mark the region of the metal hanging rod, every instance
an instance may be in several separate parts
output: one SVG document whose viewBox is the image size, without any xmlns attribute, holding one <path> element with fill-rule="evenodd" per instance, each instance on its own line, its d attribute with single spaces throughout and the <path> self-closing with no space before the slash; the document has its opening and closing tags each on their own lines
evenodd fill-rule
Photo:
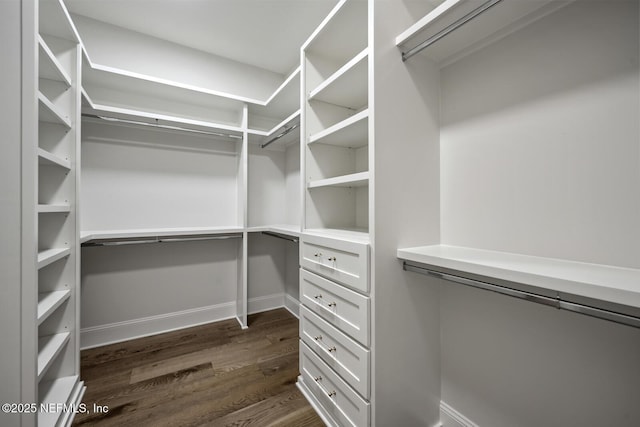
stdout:
<svg viewBox="0 0 640 427">
<path fill-rule="evenodd" d="M 402 60 L 405 61 L 426 48 L 430 46 L 450 33 L 477 17 L 498 3 L 503 0 L 490 0 L 465 15 L 446 27 L 419 44 L 405 52 L 402 52 Z"/>
<path fill-rule="evenodd" d="M 214 136 L 238 139 L 242 139 L 242 135 L 228 134 L 219 132 L 205 131 L 177 126 L 160 124 L 158 119 L 153 119 L 157 122 L 151 123 L 126 119 L 114 118 L 92 114 L 82 113 L 83 117 L 95 118 L 107 121 L 124 123 L 144 126 L 155 127 L 164 129 L 181 131 Z"/>
<path fill-rule="evenodd" d="M 285 130 L 268 141 L 262 144 L 261 143 L 261 148 L 264 148 L 281 138 L 283 137 L 292 131 L 299 127 L 299 123 L 296 123 L 287 128 L 285 128 Z"/>
<path fill-rule="evenodd" d="M 188 242 L 212 240 L 218 240 L 238 238 L 242 237 L 242 233 L 227 233 L 225 234 L 199 235 L 197 236 L 169 236 L 159 237 L 155 236 L 151 237 L 121 238 L 100 239 L 92 240 L 82 243 L 82 247 L 105 246 L 118 246 L 138 244 L 163 243 L 182 242 Z"/>
<path fill-rule="evenodd" d="M 300 242 L 298 241 L 300 240 L 296 237 L 290 236 L 283 234 L 274 232 L 266 231 L 261 231 L 262 234 L 278 238 L 290 241 L 296 243 Z"/>
<path fill-rule="evenodd" d="M 563 300 L 560 293 L 556 292 L 555 298 L 534 293 L 511 288 L 505 286 L 463 277 L 430 269 L 422 265 L 417 265 L 404 261 L 403 266 L 404 270 L 435 277 L 471 287 L 487 290 L 501 294 L 548 306 L 610 321 L 638 328 L 640 328 L 640 317 L 633 316 L 569 301 Z"/>
</svg>

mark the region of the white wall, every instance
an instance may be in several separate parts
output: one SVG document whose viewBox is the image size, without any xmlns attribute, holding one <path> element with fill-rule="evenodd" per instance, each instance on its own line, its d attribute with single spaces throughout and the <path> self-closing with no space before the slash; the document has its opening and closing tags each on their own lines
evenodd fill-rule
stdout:
<svg viewBox="0 0 640 427">
<path fill-rule="evenodd" d="M 257 145 L 250 144 L 249 149 L 248 167 L 249 181 L 248 191 L 249 203 L 248 222 L 249 226 L 256 226 L 270 224 L 282 224 L 286 215 L 285 158 L 285 152 L 279 151 L 262 149 Z"/>
<path fill-rule="evenodd" d="M 82 16 L 72 15 L 73 20 L 77 27 L 92 62 L 99 64 L 195 86 L 258 100 L 265 101 L 283 81 L 285 76 L 267 70 L 241 63 L 169 42 Z"/>
<path fill-rule="evenodd" d="M 300 144 L 296 143 L 286 148 L 285 156 L 285 169 L 286 209 L 285 224 L 301 225 L 301 199 L 302 195 L 301 188 L 302 184 L 300 174 Z"/>
<path fill-rule="evenodd" d="M 372 254 L 374 285 L 372 295 L 375 301 L 372 317 L 375 332 L 373 338 L 373 408 L 376 426 L 436 426 L 439 421 L 440 386 L 440 360 L 439 287 L 438 282 L 404 272 L 396 256 L 397 248 L 437 243 L 439 239 L 439 112 L 438 70 L 419 58 L 406 64 L 401 61 L 399 50 L 395 46 L 395 37 L 416 20 L 416 7 L 425 13 L 425 2 L 394 2 L 380 0 L 375 2 L 374 64 L 375 82 L 373 98 L 368 101 L 373 112 L 375 132 L 370 132 L 376 139 L 369 143 L 375 159 L 373 167 L 373 231 Z"/>
<path fill-rule="evenodd" d="M 21 70 L 20 1 L 1 1 L 0 6 L 0 50 L 2 77 L 0 81 L 0 127 L 3 133 L 3 141 L 0 145 L 0 227 L 2 238 L 0 242 L 0 276 L 2 284 L 0 288 L 0 335 L 3 341 L 0 351 L 0 402 L 21 402 L 21 394 L 21 287 L 22 283 L 21 270 L 21 152 Z M 3 411 L 0 415 L 0 423 L 4 426 L 20 426 L 20 414 L 8 414 Z"/>
<path fill-rule="evenodd" d="M 90 230 L 181 227 L 232 226 L 237 225 L 237 164 L 236 141 L 223 141 L 185 132 L 176 132 L 84 120 L 82 132 L 81 230 Z"/>
<path fill-rule="evenodd" d="M 638 60 L 638 2 L 576 2 L 518 32 L 442 70 L 441 198 L 443 243 L 640 268 L 640 156 Z M 442 281 L 442 401 L 480 426 L 503 427 L 638 425 L 640 421 L 640 365 L 640 330 L 456 285 Z"/>
</svg>

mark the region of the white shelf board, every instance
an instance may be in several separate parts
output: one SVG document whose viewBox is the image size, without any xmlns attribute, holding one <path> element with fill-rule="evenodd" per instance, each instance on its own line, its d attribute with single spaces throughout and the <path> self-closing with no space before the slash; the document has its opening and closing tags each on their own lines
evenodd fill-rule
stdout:
<svg viewBox="0 0 640 427">
<path fill-rule="evenodd" d="M 333 228 L 315 228 L 311 229 L 304 229 L 302 235 L 308 235 L 343 239 L 360 243 L 370 243 L 370 237 L 367 229 L 359 228 L 345 228 L 341 229 Z"/>
<path fill-rule="evenodd" d="M 70 338 L 70 332 L 65 332 L 53 335 L 39 337 L 38 344 L 38 380 L 41 380 L 44 375 L 68 342 Z"/>
<path fill-rule="evenodd" d="M 39 204 L 38 207 L 38 213 L 66 213 L 70 212 L 71 208 L 70 205 L 66 204 Z"/>
<path fill-rule="evenodd" d="M 81 102 L 83 107 L 95 108 L 92 100 L 84 88 L 83 86 L 81 89 Z"/>
<path fill-rule="evenodd" d="M 293 237 L 299 237 L 301 233 L 301 228 L 299 225 L 285 224 L 269 224 L 271 225 L 256 226 L 247 228 L 247 232 L 271 232 L 275 233 L 282 234 Z"/>
<path fill-rule="evenodd" d="M 38 269 L 44 268 L 44 267 L 53 263 L 71 254 L 69 248 L 54 248 L 45 250 L 39 252 L 37 258 L 37 265 Z"/>
<path fill-rule="evenodd" d="M 71 128 L 71 124 L 70 119 L 61 112 L 57 106 L 56 106 L 40 92 L 38 93 L 39 109 L 39 121 L 52 123 L 62 125 L 69 129 Z"/>
<path fill-rule="evenodd" d="M 39 77 L 42 78 L 61 82 L 65 84 L 69 87 L 71 86 L 71 80 L 67 73 L 62 66 L 54 54 L 41 36 L 38 36 L 39 52 Z"/>
<path fill-rule="evenodd" d="M 223 226 L 219 227 L 187 227 L 169 228 L 147 229 L 106 230 L 101 230 L 81 231 L 80 236 L 80 242 L 84 243 L 92 240 L 107 239 L 146 237 L 187 236 L 193 236 L 218 234 L 241 233 L 245 231 L 244 227 L 228 226 Z"/>
<path fill-rule="evenodd" d="M 40 324 L 70 297 L 71 292 L 69 289 L 65 290 L 42 293 L 38 294 L 37 319 L 39 324 Z"/>
<path fill-rule="evenodd" d="M 413 248 L 398 249 L 397 254 L 398 258 L 408 261 L 511 282 L 546 290 L 554 291 L 621 305 L 640 308 L 640 269 L 634 269 L 556 259 L 477 249 L 444 245 L 433 245 Z"/>
<path fill-rule="evenodd" d="M 249 126 L 251 126 L 252 116 L 258 116 L 272 118 L 281 120 L 300 109 L 300 66 L 293 73 L 288 76 L 283 83 L 269 98 L 264 104 L 248 104 L 249 120 Z"/>
<path fill-rule="evenodd" d="M 221 133 L 221 136 L 232 135 L 241 139 L 242 135 L 242 128 L 225 124 L 217 123 L 162 114 L 106 105 L 96 104 L 95 103 L 90 106 L 83 106 L 83 114 L 94 115 L 100 117 L 132 121 L 133 122 L 145 123 L 151 126 L 156 125 L 167 127 L 175 127 L 204 132 Z"/>
<path fill-rule="evenodd" d="M 308 188 L 331 187 L 360 187 L 368 185 L 369 177 L 369 171 L 365 172 L 361 172 L 353 174 L 318 180 L 308 182 Z"/>
<path fill-rule="evenodd" d="M 504 0 L 493 6 L 483 13 L 426 48 L 420 53 L 441 64 L 448 63 L 458 55 L 473 50 L 474 46 L 484 45 L 491 40 L 499 38 L 534 21 L 575 0 L 560 1 L 556 0 L 534 0 L 530 1 Z M 446 0 L 418 21 L 396 37 L 396 45 L 406 52 L 455 22 L 484 4 L 487 0 Z"/>
<path fill-rule="evenodd" d="M 61 158 L 38 147 L 37 151 L 39 162 L 39 164 L 48 165 L 54 165 L 62 167 L 68 170 L 71 169 L 71 165 L 70 161 Z"/>
<path fill-rule="evenodd" d="M 353 148 L 358 148 L 368 145 L 368 121 L 369 113 L 368 109 L 356 114 L 326 129 L 311 136 L 309 140 L 309 144 L 316 143 Z"/>
<path fill-rule="evenodd" d="M 317 100 L 353 109 L 359 109 L 367 104 L 368 96 L 368 55 L 369 49 L 367 47 L 309 93 L 309 101 Z"/>
<path fill-rule="evenodd" d="M 39 404 L 46 405 L 54 405 L 64 403 L 78 403 L 82 393 L 79 393 L 78 387 L 82 388 L 82 383 L 79 382 L 79 376 L 72 376 L 62 377 L 53 381 L 41 383 L 38 387 Z M 43 411 L 39 411 L 38 416 L 38 426 L 43 427 L 56 426 L 58 420 L 62 414 L 62 411 L 54 411 L 49 412 Z"/>
<path fill-rule="evenodd" d="M 80 43 L 80 37 L 62 0 L 49 0 L 39 2 L 39 33 L 53 36 L 77 43 Z"/>
</svg>

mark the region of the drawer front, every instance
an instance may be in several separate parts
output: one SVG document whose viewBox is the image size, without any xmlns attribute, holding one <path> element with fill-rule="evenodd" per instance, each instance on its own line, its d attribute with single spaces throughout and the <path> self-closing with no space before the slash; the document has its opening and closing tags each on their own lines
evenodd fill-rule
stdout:
<svg viewBox="0 0 640 427">
<path fill-rule="evenodd" d="M 300 346 L 301 367 L 301 374 L 306 385 L 327 412 L 342 426 L 364 427 L 368 425 L 370 404 L 363 399 L 353 390 L 336 374 L 302 342 Z"/>
<path fill-rule="evenodd" d="M 355 339 L 365 346 L 369 347 L 369 298 L 348 289 L 303 269 L 300 269 L 300 293 L 301 303 L 333 326 Z"/>
<path fill-rule="evenodd" d="M 329 366 L 357 391 L 364 398 L 369 398 L 369 388 L 368 379 L 370 355 L 369 351 L 316 315 L 303 305 L 300 312 L 300 335 L 302 340 Z"/>
<path fill-rule="evenodd" d="M 357 290 L 366 294 L 369 290 L 369 255 L 368 244 L 308 235 L 303 235 L 300 244 L 300 264 L 303 268 Z"/>
</svg>

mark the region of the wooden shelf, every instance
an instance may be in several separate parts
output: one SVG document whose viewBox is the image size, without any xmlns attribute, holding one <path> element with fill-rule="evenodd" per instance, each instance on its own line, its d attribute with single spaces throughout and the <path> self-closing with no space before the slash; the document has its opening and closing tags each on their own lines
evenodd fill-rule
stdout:
<svg viewBox="0 0 640 427">
<path fill-rule="evenodd" d="M 79 404 L 84 390 L 83 383 L 79 381 L 79 376 L 70 376 L 66 377 L 62 377 L 53 381 L 45 382 L 39 384 L 38 389 L 39 404 L 43 405 L 74 404 Z M 62 414 L 62 411 L 53 410 L 49 412 L 43 411 L 39 411 L 38 416 L 38 426 L 43 427 L 56 426 Z"/>
<path fill-rule="evenodd" d="M 577 302 L 581 297 L 588 298 L 592 302 L 597 301 L 635 308 L 635 312 L 640 316 L 640 269 L 634 269 L 517 254 L 444 245 L 434 245 L 402 249 L 398 249 L 397 254 L 398 258 L 415 263 L 455 271 L 457 275 L 473 278 L 482 277 L 494 281 L 507 282 L 516 288 L 522 284 L 526 290 L 553 297 L 559 294 L 564 299 Z"/>
<path fill-rule="evenodd" d="M 39 109 L 39 121 L 57 124 L 65 126 L 67 129 L 71 129 L 71 124 L 70 119 L 61 112 L 57 106 L 56 106 L 40 92 L 38 93 Z"/>
<path fill-rule="evenodd" d="M 39 252 L 37 258 L 37 265 L 38 269 L 44 268 L 44 267 L 53 263 L 71 254 L 69 248 L 54 248 L 45 250 Z"/>
<path fill-rule="evenodd" d="M 67 160 L 61 158 L 40 148 L 37 149 L 39 164 L 46 165 L 54 165 L 59 166 L 70 171 L 71 167 L 71 163 Z"/>
<path fill-rule="evenodd" d="M 561 2 L 550 0 L 540 0 L 538 1 L 503 1 L 496 4 L 467 23 L 443 37 L 420 53 L 443 65 L 472 50 L 475 46 L 489 42 L 493 39 L 497 39 L 546 15 L 552 11 L 573 1 Z M 485 3 L 471 0 L 446 0 L 405 31 L 396 37 L 396 45 L 400 47 L 404 53 L 428 39 L 473 11 Z"/>
<path fill-rule="evenodd" d="M 56 291 L 44 293 L 39 294 L 38 298 L 37 315 L 38 324 L 40 324 L 45 320 L 61 305 L 70 297 L 71 291 L 69 290 L 63 290 L 61 291 Z"/>
<path fill-rule="evenodd" d="M 54 54 L 41 36 L 38 36 L 39 52 L 39 77 L 42 78 L 57 81 L 64 83 L 67 87 L 71 87 L 71 80 L 67 73 L 62 66 Z"/>
<path fill-rule="evenodd" d="M 353 109 L 359 109 L 367 105 L 368 95 L 368 48 L 366 48 L 358 54 L 328 78 L 309 93 L 309 101 L 317 100 Z"/>
<path fill-rule="evenodd" d="M 70 338 L 70 333 L 68 332 L 58 334 L 39 337 L 38 348 L 38 380 L 41 380 L 49 368 L 68 342 Z"/>
<path fill-rule="evenodd" d="M 368 121 L 369 113 L 368 109 L 356 114 L 326 129 L 311 136 L 309 140 L 309 144 L 316 143 L 352 148 L 360 148 L 368 145 Z"/>
<path fill-rule="evenodd" d="M 369 171 L 352 174 L 325 179 L 312 181 L 308 182 L 308 188 L 333 187 L 360 187 L 368 185 L 369 177 Z"/>
<path fill-rule="evenodd" d="M 66 204 L 39 204 L 38 207 L 38 213 L 68 213 L 72 210 L 71 209 L 70 205 Z"/>
</svg>

